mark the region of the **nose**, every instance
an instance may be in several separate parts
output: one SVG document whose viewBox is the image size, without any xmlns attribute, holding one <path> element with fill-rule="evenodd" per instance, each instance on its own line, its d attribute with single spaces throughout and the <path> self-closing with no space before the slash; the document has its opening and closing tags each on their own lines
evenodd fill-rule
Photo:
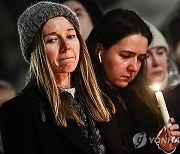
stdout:
<svg viewBox="0 0 180 154">
<path fill-rule="evenodd" d="M 61 49 L 60 47 L 61 51 L 62 52 L 67 52 L 70 48 L 70 46 L 67 40 L 63 39 L 65 40 L 62 40 L 61 45 Z"/>
<path fill-rule="evenodd" d="M 160 61 L 159 60 L 157 56 L 153 54 L 151 55 L 152 63 L 153 68 L 154 67 L 158 66 Z"/>
<path fill-rule="evenodd" d="M 137 59 L 138 58 L 133 58 L 133 60 L 132 58 L 128 67 L 128 70 L 132 72 L 137 72 L 139 69 L 140 64 L 139 63 Z"/>
</svg>

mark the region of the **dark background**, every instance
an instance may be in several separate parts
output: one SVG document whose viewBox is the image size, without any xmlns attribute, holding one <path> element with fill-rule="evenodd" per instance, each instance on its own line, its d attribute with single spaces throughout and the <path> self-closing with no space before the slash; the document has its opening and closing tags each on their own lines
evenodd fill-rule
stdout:
<svg viewBox="0 0 180 154">
<path fill-rule="evenodd" d="M 19 40 L 17 32 L 17 20 L 19 16 L 24 10 L 28 6 L 38 1 L 36 0 L 1 0 L 0 3 L 0 11 L 1 9 L 0 18 L 0 74 L 0 78 L 9 82 L 14 86 L 18 93 L 25 83 L 25 77 L 28 69 L 28 65 L 23 58 L 19 46 Z M 142 17 L 146 20 L 152 23 L 163 32 L 166 37 L 166 30 L 169 23 L 175 16 L 180 15 L 180 0 L 96 0 L 103 9 L 104 13 L 112 9 L 117 8 L 126 8 L 131 9 L 137 12 Z"/>
</svg>

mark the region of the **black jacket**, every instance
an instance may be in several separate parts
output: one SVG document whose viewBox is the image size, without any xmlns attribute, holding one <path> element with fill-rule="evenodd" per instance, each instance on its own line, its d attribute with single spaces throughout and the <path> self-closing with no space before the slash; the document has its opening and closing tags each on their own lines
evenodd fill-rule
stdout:
<svg viewBox="0 0 180 154">
<path fill-rule="evenodd" d="M 124 100 L 127 109 L 124 109 L 122 102 L 118 100 L 116 96 L 108 86 L 102 84 L 101 87 L 105 93 L 109 96 L 115 105 L 116 109 L 116 115 L 115 115 L 117 119 L 118 127 L 119 134 L 122 141 L 123 146 L 132 154 L 161 154 L 165 153 L 161 150 L 159 150 L 154 141 L 155 138 L 157 134 L 163 126 L 163 125 L 157 122 L 156 121 L 154 116 L 151 110 L 143 103 L 140 100 L 132 91 L 123 89 L 119 89 L 119 92 Z"/>
<path fill-rule="evenodd" d="M 178 123 L 180 126 L 180 111 L 179 113 L 180 105 L 180 84 L 178 85 L 173 89 L 167 90 L 165 90 L 164 95 L 165 99 L 169 112 L 170 116 L 174 118 L 177 124 Z"/>
<path fill-rule="evenodd" d="M 4 149 L 4 154 L 52 154 L 70 154 L 74 153 L 81 154 L 92 154 L 93 152 L 91 147 L 88 141 L 75 121 L 71 120 L 68 120 L 68 127 L 57 126 L 51 109 L 49 103 L 46 98 L 39 90 L 36 86 L 27 86 L 23 91 L 14 98 L 3 104 L 0 110 L 0 119 L 2 138 Z M 122 143 L 117 127 L 116 117 L 115 119 L 113 114 L 110 122 L 96 123 L 99 130 L 106 148 L 106 154 L 125 154 L 126 149 L 123 149 Z M 42 114 L 45 114 L 46 119 L 43 121 Z"/>
<path fill-rule="evenodd" d="M 175 120 L 175 124 L 176 122 L 180 127 L 180 84 L 178 85 L 173 89 L 168 89 L 164 91 L 164 95 L 167 106 L 170 116 L 171 118 L 172 116 Z M 177 147 L 175 152 L 173 153 L 176 154 L 180 154 L 180 145 L 177 146 L 179 147 Z"/>
<path fill-rule="evenodd" d="M 124 90 L 126 91 L 121 92 L 123 97 L 126 104 L 127 109 L 127 113 L 129 116 L 129 123 L 130 127 L 129 129 L 131 133 L 132 137 L 132 138 L 136 140 L 136 142 L 134 142 L 135 152 L 137 154 L 161 154 L 165 153 L 161 150 L 159 150 L 155 143 L 155 138 L 160 130 L 163 128 L 163 123 L 159 123 L 155 117 L 150 109 L 135 95 L 129 90 Z M 137 137 L 139 137 L 139 141 Z M 144 140 L 144 141 L 142 140 L 143 138 Z"/>
</svg>

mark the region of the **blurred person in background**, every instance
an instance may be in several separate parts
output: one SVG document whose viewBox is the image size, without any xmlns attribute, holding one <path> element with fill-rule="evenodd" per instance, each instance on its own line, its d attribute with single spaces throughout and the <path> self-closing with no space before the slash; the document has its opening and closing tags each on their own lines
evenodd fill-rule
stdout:
<svg viewBox="0 0 180 154">
<path fill-rule="evenodd" d="M 16 94 L 16 92 L 14 88 L 9 82 L 2 80 L 0 80 L 0 106 L 5 102 L 10 99 L 13 98 Z"/>
<path fill-rule="evenodd" d="M 16 93 L 15 89 L 14 88 L 9 82 L 2 80 L 0 80 L 0 106 L 7 101 L 12 98 L 15 97 Z M 0 154 L 3 154 L 3 148 L 1 138 L 1 133 L 0 135 Z"/>
<path fill-rule="evenodd" d="M 77 15 L 79 19 L 82 32 L 84 39 L 87 39 L 88 36 L 93 27 L 103 15 L 103 12 L 101 8 L 96 1 L 92 0 L 60 0 L 61 3 L 67 6 L 73 10 Z"/>
<path fill-rule="evenodd" d="M 180 76 L 179 74 L 176 66 L 172 59 L 169 56 L 169 47 L 165 38 L 162 34 L 154 25 L 150 24 L 149 25 L 153 36 L 153 40 L 151 44 L 148 48 L 147 59 L 147 68 L 145 68 L 147 73 L 146 76 L 148 80 L 150 88 L 153 90 L 153 84 L 158 83 L 160 86 L 160 90 L 163 91 L 165 99 L 168 109 L 170 116 L 174 118 L 179 125 L 180 125 L 180 111 L 179 113 L 180 105 Z M 177 149 L 174 153 L 180 153 L 179 145 Z"/>
<path fill-rule="evenodd" d="M 169 46 L 165 38 L 162 34 L 154 25 L 150 24 L 149 25 L 153 35 L 153 40 L 151 44 L 148 48 L 147 59 L 147 76 L 149 84 L 150 85 L 151 85 L 156 82 L 158 82 L 160 85 L 160 90 L 162 90 L 165 92 L 169 90 L 173 89 L 179 86 L 180 82 L 180 76 L 176 66 L 170 56 L 170 51 Z"/>
<path fill-rule="evenodd" d="M 172 58 L 175 62 L 178 68 L 179 73 L 180 71 L 180 15 L 172 19 L 167 27 L 167 39 L 170 46 L 170 54 Z"/>
</svg>

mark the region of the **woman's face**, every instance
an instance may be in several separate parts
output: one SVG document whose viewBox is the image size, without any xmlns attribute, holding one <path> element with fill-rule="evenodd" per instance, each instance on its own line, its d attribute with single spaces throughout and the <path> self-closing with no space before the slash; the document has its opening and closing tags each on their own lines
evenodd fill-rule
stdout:
<svg viewBox="0 0 180 154">
<path fill-rule="evenodd" d="M 160 47 L 156 47 L 154 48 L 153 48 L 149 50 L 148 49 L 147 60 L 147 78 L 150 83 L 157 82 L 162 82 L 165 78 L 167 71 L 167 59 L 166 52 L 165 48 Z"/>
<path fill-rule="evenodd" d="M 74 27 L 66 18 L 62 17 L 56 17 L 47 21 L 43 28 L 43 39 L 44 37 L 46 51 L 47 57 L 54 73 L 56 74 L 63 73 L 70 73 L 74 71 L 78 63 L 80 50 L 80 44 L 76 34 L 75 28 Z"/>
<path fill-rule="evenodd" d="M 63 3 L 63 4 L 67 6 L 73 10 L 75 12 L 79 19 L 81 27 L 81 29 L 84 39 L 87 39 L 88 36 L 93 27 L 93 23 L 89 14 L 83 5 L 79 2 L 75 0 L 68 0 Z"/>
<path fill-rule="evenodd" d="M 140 34 L 133 34 L 127 36 L 106 50 L 103 50 L 101 54 L 102 62 L 102 66 L 104 70 L 106 83 L 113 89 L 118 87 L 123 88 L 127 86 L 129 82 L 131 82 L 135 77 L 138 73 L 140 69 L 142 61 L 145 60 L 148 43 L 147 38 L 146 38 Z"/>
</svg>

